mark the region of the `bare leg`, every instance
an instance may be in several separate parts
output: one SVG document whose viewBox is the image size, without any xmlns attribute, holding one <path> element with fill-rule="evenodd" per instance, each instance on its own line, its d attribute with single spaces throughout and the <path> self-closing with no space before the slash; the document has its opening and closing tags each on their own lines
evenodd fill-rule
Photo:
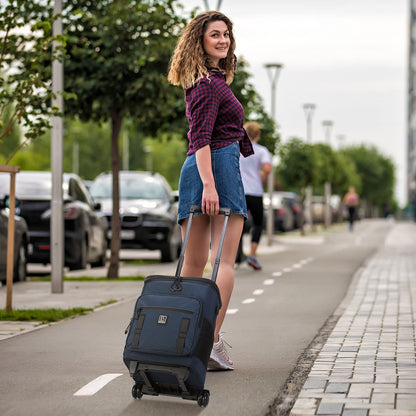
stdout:
<svg viewBox="0 0 416 416">
<path fill-rule="evenodd" d="M 217 317 L 216 326 L 214 334 L 214 339 L 217 343 L 219 333 L 224 320 L 233 289 L 234 281 L 234 268 L 236 255 L 243 226 L 243 216 L 232 214 L 230 217 L 223 247 L 219 269 L 216 283 L 219 288 L 221 296 L 222 306 Z M 224 220 L 224 216 L 212 216 L 211 219 L 211 263 L 214 264 L 219 245 L 222 228 Z"/>
<path fill-rule="evenodd" d="M 210 217 L 206 215 L 197 215 L 193 217 L 191 229 L 189 236 L 188 243 L 186 248 L 183 268 L 181 274 L 184 277 L 202 277 L 204 269 L 208 260 L 210 237 Z M 182 225 L 182 238 L 184 238 L 186 227 L 188 222 L 187 218 Z"/>
</svg>

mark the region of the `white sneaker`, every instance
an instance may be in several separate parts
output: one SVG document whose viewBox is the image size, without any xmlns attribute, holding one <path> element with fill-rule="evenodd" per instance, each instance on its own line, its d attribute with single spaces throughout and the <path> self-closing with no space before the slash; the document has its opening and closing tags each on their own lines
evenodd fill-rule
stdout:
<svg viewBox="0 0 416 416">
<path fill-rule="evenodd" d="M 207 371 L 223 370 L 234 370 L 233 363 L 230 359 L 224 345 L 225 341 L 222 339 L 222 335 L 219 333 L 219 342 L 214 342 L 209 361 Z M 231 347 L 227 342 L 227 344 L 231 349 Z"/>
</svg>

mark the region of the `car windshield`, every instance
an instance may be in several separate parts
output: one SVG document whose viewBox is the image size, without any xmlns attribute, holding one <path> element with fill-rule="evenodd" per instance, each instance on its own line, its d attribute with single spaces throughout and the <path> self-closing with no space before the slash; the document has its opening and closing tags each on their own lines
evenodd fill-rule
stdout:
<svg viewBox="0 0 416 416">
<path fill-rule="evenodd" d="M 120 199 L 166 199 L 166 193 L 162 185 L 151 178 L 126 178 L 120 177 Z M 97 199 L 107 199 L 112 197 L 112 177 L 106 177 L 95 180 L 92 185 L 90 191 L 93 197 Z"/>
<path fill-rule="evenodd" d="M 40 176 L 34 175 L 18 174 L 16 177 L 16 195 L 22 197 L 35 196 L 39 198 L 50 198 L 52 190 L 52 184 L 50 176 Z M 8 193 L 9 181 L 10 181 L 9 177 L 5 175 L 0 175 L 0 187 L 3 191 L 3 186 L 6 194 Z"/>
</svg>

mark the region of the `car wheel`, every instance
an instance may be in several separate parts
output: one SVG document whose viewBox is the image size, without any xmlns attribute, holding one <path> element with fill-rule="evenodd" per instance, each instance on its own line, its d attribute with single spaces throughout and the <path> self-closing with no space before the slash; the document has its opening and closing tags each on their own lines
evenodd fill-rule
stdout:
<svg viewBox="0 0 416 416">
<path fill-rule="evenodd" d="M 90 262 L 91 267 L 105 267 L 106 263 L 106 258 L 107 244 L 107 240 L 104 238 L 103 237 L 102 253 L 98 259 L 98 260 L 94 262 Z"/>
<path fill-rule="evenodd" d="M 175 261 L 178 257 L 179 249 L 178 245 L 174 240 L 174 239 L 173 235 L 170 235 L 167 242 L 165 242 L 161 249 L 161 262 L 165 263 L 167 262 L 171 262 Z"/>
<path fill-rule="evenodd" d="M 106 253 L 104 252 L 99 258 L 96 262 L 92 262 L 90 263 L 92 268 L 99 267 L 104 267 L 106 263 Z"/>
<path fill-rule="evenodd" d="M 76 263 L 69 265 L 69 269 L 72 270 L 78 270 L 85 269 L 87 266 L 87 257 L 88 249 L 87 242 L 84 238 L 81 243 L 81 249 L 79 259 Z"/>
<path fill-rule="evenodd" d="M 27 276 L 27 249 L 25 241 L 22 241 L 19 248 L 17 258 L 14 267 L 13 280 L 16 281 L 25 281 Z"/>
</svg>

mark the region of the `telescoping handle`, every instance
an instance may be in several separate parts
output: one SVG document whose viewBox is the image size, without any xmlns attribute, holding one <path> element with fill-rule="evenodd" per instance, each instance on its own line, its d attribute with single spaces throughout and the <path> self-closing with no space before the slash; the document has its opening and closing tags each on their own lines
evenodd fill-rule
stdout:
<svg viewBox="0 0 416 416">
<path fill-rule="evenodd" d="M 175 275 L 175 281 L 180 278 L 180 274 L 183 266 L 186 247 L 189 238 L 189 234 L 191 229 L 192 220 L 195 213 L 202 213 L 202 208 L 198 205 L 190 205 L 190 214 L 185 234 L 177 267 Z M 215 282 L 217 277 L 220 261 L 222 251 L 227 227 L 229 218 L 231 214 L 231 208 L 220 208 L 219 213 L 220 214 L 225 216 L 225 218 L 223 226 L 218 249 L 214 265 L 211 279 Z"/>
</svg>

